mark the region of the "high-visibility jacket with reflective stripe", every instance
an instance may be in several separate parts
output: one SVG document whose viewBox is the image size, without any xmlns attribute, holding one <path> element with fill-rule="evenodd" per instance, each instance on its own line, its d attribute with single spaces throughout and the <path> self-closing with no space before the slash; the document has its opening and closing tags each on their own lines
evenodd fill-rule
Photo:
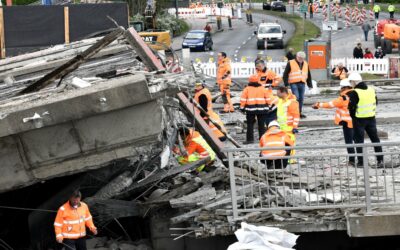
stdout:
<svg viewBox="0 0 400 250">
<path fill-rule="evenodd" d="M 339 125 L 342 121 L 347 123 L 347 127 L 349 128 L 353 128 L 352 118 L 351 117 L 348 108 L 349 101 L 349 97 L 347 95 L 348 92 L 353 90 L 352 89 L 348 89 L 348 90 L 343 91 L 340 93 L 340 97 L 337 98 L 329 102 L 322 103 L 318 103 L 320 108 L 325 108 L 329 109 L 332 108 L 336 108 L 336 112 L 334 122 L 335 120 L 335 124 Z"/>
<path fill-rule="evenodd" d="M 345 68 L 339 69 L 339 67 L 336 67 L 334 73 L 335 76 L 342 80 L 346 78 L 347 78 L 347 74 L 345 70 L 343 69 Z"/>
<path fill-rule="evenodd" d="M 261 137 L 260 142 L 260 148 L 274 147 L 278 147 L 293 146 L 294 142 L 287 133 L 283 131 L 276 127 L 272 127 L 268 129 L 268 131 Z M 268 157 L 272 157 L 285 156 L 286 154 L 286 150 L 282 149 L 277 150 L 277 149 L 273 150 L 271 149 L 269 150 L 264 150 L 261 152 L 262 156 L 267 158 L 268 160 Z"/>
<path fill-rule="evenodd" d="M 246 113 L 253 114 L 259 114 L 266 113 L 270 110 L 270 106 L 273 102 L 273 97 L 270 92 L 261 85 L 260 84 L 250 83 L 243 91 L 241 95 L 240 104 L 241 109 L 245 109 Z"/>
<path fill-rule="evenodd" d="M 262 70 L 264 71 L 257 70 L 257 74 L 259 78 L 259 82 L 262 86 L 267 87 L 269 87 L 274 86 L 274 87 L 278 86 L 279 82 L 283 81 L 282 80 L 282 78 L 277 75 L 274 71 L 270 70 Z"/>
<path fill-rule="evenodd" d="M 55 230 L 56 238 L 67 239 L 76 239 L 84 237 L 86 234 L 86 226 L 92 231 L 96 229 L 94 225 L 92 217 L 89 211 L 88 207 L 85 203 L 81 202 L 79 208 L 74 208 L 70 206 L 69 202 L 67 202 L 59 208 L 54 224 Z"/>
<path fill-rule="evenodd" d="M 381 10 L 380 6 L 379 5 L 375 5 L 373 8 L 374 12 L 377 13 L 375 12 L 380 12 Z"/>
<path fill-rule="evenodd" d="M 284 100 L 285 99 L 280 98 L 278 102 L 277 109 L 277 120 L 280 126 L 281 130 L 282 130 L 286 132 L 292 132 L 293 128 L 298 128 L 300 117 L 299 109 L 299 105 L 297 101 L 292 99 L 288 99 Z"/>
<path fill-rule="evenodd" d="M 195 101 L 198 103 L 199 103 L 199 98 L 201 95 L 205 95 L 207 99 L 207 107 L 208 111 L 212 110 L 212 96 L 210 92 L 207 88 L 203 88 L 202 90 L 196 92 L 194 96 Z"/>
<path fill-rule="evenodd" d="M 389 13 L 390 12 L 394 12 L 395 10 L 395 6 L 393 5 L 389 5 L 388 8 Z"/>
<path fill-rule="evenodd" d="M 227 58 L 226 58 L 219 61 L 218 60 L 217 79 L 217 83 L 221 85 L 222 84 L 226 85 L 230 85 L 231 83 L 231 73 L 232 73 L 229 59 Z"/>
<path fill-rule="evenodd" d="M 211 119 L 215 122 L 221 127 L 224 132 L 226 132 L 226 130 L 222 121 L 218 114 L 212 111 L 208 113 Z M 216 137 L 220 138 L 225 136 L 210 120 L 209 125 L 210 129 L 211 129 Z"/>
<path fill-rule="evenodd" d="M 200 134 L 199 132 L 192 130 L 190 130 L 190 134 L 186 136 L 185 141 L 185 148 L 189 157 L 191 154 L 197 153 L 200 157 L 201 158 L 205 158 L 209 156 L 210 156 L 211 160 L 215 160 L 215 153 L 204 139 Z"/>
<path fill-rule="evenodd" d="M 356 117 L 359 118 L 365 118 L 374 117 L 376 113 L 376 95 L 375 91 L 372 87 L 368 87 L 366 90 L 360 89 L 359 88 L 353 89 L 357 92 L 359 99 L 356 110 Z"/>
<path fill-rule="evenodd" d="M 290 71 L 288 79 L 289 84 L 297 83 L 301 82 L 306 83 L 308 78 L 308 64 L 305 60 L 303 63 L 303 66 L 301 70 L 296 60 L 290 60 L 289 62 L 291 71 Z"/>
</svg>

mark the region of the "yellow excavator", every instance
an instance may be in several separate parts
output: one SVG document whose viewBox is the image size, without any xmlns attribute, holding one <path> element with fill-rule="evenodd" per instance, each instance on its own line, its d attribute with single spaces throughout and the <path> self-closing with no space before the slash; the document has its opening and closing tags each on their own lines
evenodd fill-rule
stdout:
<svg viewBox="0 0 400 250">
<path fill-rule="evenodd" d="M 155 12 L 156 7 L 154 0 L 148 0 L 144 15 L 144 22 L 140 21 L 135 21 L 130 23 L 132 27 L 136 30 L 143 39 L 152 49 L 157 50 L 167 50 L 171 45 L 171 31 L 167 30 L 156 29 L 156 10 Z"/>
</svg>

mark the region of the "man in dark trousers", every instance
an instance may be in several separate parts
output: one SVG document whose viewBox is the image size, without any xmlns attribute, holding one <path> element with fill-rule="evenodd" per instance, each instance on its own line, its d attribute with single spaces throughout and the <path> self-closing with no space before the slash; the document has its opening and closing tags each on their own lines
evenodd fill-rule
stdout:
<svg viewBox="0 0 400 250">
<path fill-rule="evenodd" d="M 265 132 L 265 122 L 268 114 L 270 110 L 270 106 L 272 102 L 270 98 L 274 98 L 271 93 L 260 84 L 258 75 L 252 75 L 249 79 L 249 83 L 247 87 L 242 91 L 240 102 L 240 110 L 246 114 L 247 128 L 246 140 L 243 144 L 250 144 L 254 143 L 254 124 L 257 118 L 259 134 L 259 140 Z"/>
<path fill-rule="evenodd" d="M 290 87 L 292 92 L 296 97 L 299 103 L 300 115 L 301 119 L 306 117 L 302 112 L 302 108 L 304 99 L 305 87 L 305 83 L 312 90 L 312 82 L 311 75 L 308 64 L 305 60 L 306 56 L 305 52 L 299 51 L 296 55 L 296 59 L 289 61 L 286 66 L 285 70 L 283 74 L 283 80 L 286 87 Z"/>
<path fill-rule="evenodd" d="M 359 144 L 364 143 L 364 134 L 366 132 L 372 143 L 379 143 L 380 141 L 377 130 L 375 116 L 376 112 L 377 98 L 374 88 L 367 86 L 362 80 L 362 76 L 358 73 L 354 72 L 349 75 L 348 79 L 354 87 L 354 90 L 348 93 L 349 100 L 349 104 L 348 108 L 353 121 L 354 137 L 354 143 Z M 384 162 L 383 155 L 377 155 L 377 167 L 380 168 L 384 167 Z M 363 159 L 363 155 L 359 155 L 357 165 L 359 167 L 363 167 L 364 160 L 368 161 L 368 159 Z M 379 146 L 374 147 L 375 153 L 381 153 L 383 147 Z M 362 154 L 363 148 L 357 146 L 357 154 Z"/>
<path fill-rule="evenodd" d="M 354 48 L 353 53 L 353 57 L 356 59 L 362 59 L 364 57 L 363 50 L 361 44 L 362 43 L 358 43 L 356 47 Z"/>
</svg>

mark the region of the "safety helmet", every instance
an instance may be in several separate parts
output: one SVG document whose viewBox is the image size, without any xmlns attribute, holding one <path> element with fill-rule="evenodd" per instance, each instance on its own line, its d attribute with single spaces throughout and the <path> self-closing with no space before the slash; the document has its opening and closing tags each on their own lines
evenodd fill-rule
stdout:
<svg viewBox="0 0 400 250">
<path fill-rule="evenodd" d="M 275 120 L 271 121 L 268 125 L 268 128 L 275 126 L 279 128 L 280 127 L 279 123 Z"/>
<path fill-rule="evenodd" d="M 198 81 L 196 81 L 195 86 L 196 87 L 202 86 L 204 84 L 202 82 Z"/>
<path fill-rule="evenodd" d="M 340 81 L 340 87 L 351 87 L 351 84 L 349 80 L 348 79 L 344 79 Z"/>
<path fill-rule="evenodd" d="M 348 80 L 351 81 L 362 81 L 362 78 L 360 74 L 356 72 L 353 72 L 349 74 Z"/>
<path fill-rule="evenodd" d="M 248 80 L 249 83 L 258 83 L 259 81 L 259 77 L 256 75 L 251 75 Z"/>
</svg>

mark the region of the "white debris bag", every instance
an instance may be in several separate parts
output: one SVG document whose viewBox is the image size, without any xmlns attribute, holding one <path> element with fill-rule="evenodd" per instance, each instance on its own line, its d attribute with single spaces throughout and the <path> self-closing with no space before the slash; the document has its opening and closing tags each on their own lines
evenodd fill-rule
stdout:
<svg viewBox="0 0 400 250">
<path fill-rule="evenodd" d="M 319 90 L 317 82 L 314 80 L 312 80 L 312 84 L 313 88 L 310 90 L 306 84 L 305 95 L 315 95 L 320 94 L 320 90 Z"/>
<path fill-rule="evenodd" d="M 298 236 L 281 229 L 273 227 L 260 226 L 256 226 L 241 222 L 241 228 L 236 231 L 235 234 L 238 240 L 239 241 L 229 246 L 227 250 L 292 250 L 292 248 L 296 243 Z"/>
</svg>

